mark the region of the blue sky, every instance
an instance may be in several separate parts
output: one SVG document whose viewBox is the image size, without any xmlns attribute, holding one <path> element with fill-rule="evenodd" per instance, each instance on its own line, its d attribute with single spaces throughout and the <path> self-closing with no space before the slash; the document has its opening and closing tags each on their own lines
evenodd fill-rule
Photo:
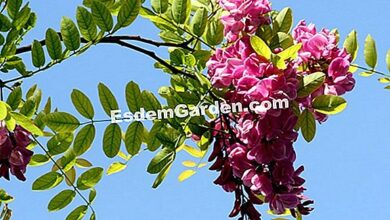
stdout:
<svg viewBox="0 0 390 220">
<path fill-rule="evenodd" d="M 315 200 L 315 212 L 303 219 L 314 220 L 341 219 L 345 220 L 360 219 L 387 219 L 390 208 L 388 182 L 390 178 L 390 164 L 389 129 L 386 124 L 390 110 L 390 91 L 385 91 L 375 78 L 362 78 L 356 74 L 357 84 L 353 92 L 347 95 L 348 107 L 342 114 L 332 117 L 324 124 L 319 126 L 315 140 L 309 144 L 300 139 L 295 145 L 298 157 L 297 165 L 304 164 L 306 169 L 303 175 L 306 179 L 307 195 Z M 185 169 L 180 163 L 188 157 L 184 154 L 178 158 L 174 167 L 161 187 L 155 191 L 150 187 L 155 177 L 146 173 L 146 167 L 153 155 L 149 153 L 144 153 L 129 162 L 129 167 L 123 172 L 106 178 L 97 186 L 98 196 L 94 204 L 98 219 L 141 219 L 150 220 L 154 219 L 169 220 L 227 219 L 233 203 L 233 195 L 225 193 L 220 187 L 211 184 L 218 174 L 204 169 L 182 184 L 177 181 L 177 175 Z M 143 88 L 156 92 L 160 86 L 167 85 L 169 79 L 167 75 L 153 68 L 153 61 L 142 55 L 114 45 L 101 45 L 94 48 L 79 57 L 74 58 L 29 80 L 24 86 L 38 83 L 44 94 L 54 97 L 53 104 L 64 111 L 75 112 L 71 104 L 70 95 L 73 88 L 78 88 L 90 96 L 101 119 L 105 117 L 97 100 L 97 83 L 103 82 L 110 87 L 117 97 L 122 108 L 125 109 L 124 88 L 128 81 L 133 80 Z M 385 54 L 390 45 L 390 20 L 386 18 L 390 9 L 389 0 L 373 0 L 369 1 L 355 0 L 294 0 L 273 1 L 273 8 L 278 9 L 288 6 L 293 7 L 295 22 L 304 18 L 309 22 L 315 23 L 318 27 L 339 28 L 342 39 L 354 28 L 358 30 L 361 45 L 367 33 L 372 34 L 377 41 L 381 69 L 386 70 L 384 63 Z M 29 180 L 24 184 L 14 180 L 10 182 L 0 181 L 0 185 L 17 198 L 11 205 L 15 220 L 36 219 L 63 219 L 72 209 L 66 209 L 57 213 L 48 213 L 46 209 L 48 201 L 57 193 L 58 189 L 48 192 L 31 192 L 32 181 L 50 169 L 50 165 L 38 168 L 30 168 L 27 175 Z M 65 15 L 74 18 L 75 10 L 81 1 L 40 0 L 29 3 L 39 16 L 37 28 L 25 39 L 26 44 L 34 39 L 43 39 L 45 28 L 52 27 L 58 29 L 61 17 Z M 157 30 L 146 21 L 138 17 L 135 24 L 122 33 L 127 34 L 134 34 L 157 39 Z M 99 135 L 91 151 L 86 156 L 96 165 L 107 167 L 112 161 L 105 158 L 101 148 L 101 139 Z M 77 197 L 71 207 L 75 207 L 83 203 Z M 98 132 L 102 134 L 105 125 L 99 125 Z M 358 63 L 363 63 L 361 51 Z M 159 53 L 164 56 L 165 52 L 163 48 Z M 264 214 L 264 220 L 272 218 Z"/>
</svg>

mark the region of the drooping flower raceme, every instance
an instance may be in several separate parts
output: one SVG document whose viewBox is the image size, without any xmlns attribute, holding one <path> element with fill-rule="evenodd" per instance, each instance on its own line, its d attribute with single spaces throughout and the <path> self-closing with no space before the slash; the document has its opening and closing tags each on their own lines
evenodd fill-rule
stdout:
<svg viewBox="0 0 390 220">
<path fill-rule="evenodd" d="M 30 133 L 18 125 L 12 132 L 7 129 L 1 121 L 0 124 L 0 178 L 3 177 L 8 180 L 10 180 L 10 173 L 15 176 L 20 180 L 25 181 L 26 179 L 24 175 L 27 166 L 31 159 L 33 152 L 25 148 L 32 142 L 30 138 Z"/>
<path fill-rule="evenodd" d="M 273 61 L 258 54 L 252 47 L 250 40 L 260 26 L 269 24 L 269 18 L 266 14 L 271 10 L 268 1 L 232 0 L 220 0 L 220 4 L 228 13 L 221 18 L 225 28 L 225 34 L 228 40 L 228 46 L 224 48 L 218 48 L 207 64 L 209 76 L 214 87 L 226 91 L 224 99 L 228 102 L 241 102 L 244 106 L 253 101 L 270 101 L 278 99 L 287 99 L 291 103 L 296 103 L 298 110 L 309 109 L 320 123 L 325 121 L 327 116 L 314 110 L 312 103 L 315 98 L 321 95 L 342 95 L 353 89 L 355 82 L 349 69 L 351 60 L 351 56 L 343 49 L 337 47 L 337 39 L 336 34 L 325 29 L 318 33 L 313 24 L 308 25 L 302 20 L 293 31 L 292 36 L 296 44 L 302 44 L 296 59 L 287 59 L 285 68 L 279 68 Z M 221 173 L 214 183 L 222 186 L 225 191 L 235 192 L 235 203 L 230 218 L 241 214 L 240 220 L 246 217 L 252 220 L 259 220 L 261 215 L 254 206 L 267 203 L 273 213 L 280 214 L 290 211 L 293 216 L 309 214 L 312 209 L 308 206 L 314 203 L 302 194 L 306 190 L 303 186 L 305 180 L 300 176 L 304 169 L 303 165 L 295 169 L 296 154 L 293 145 L 299 135 L 295 129 L 299 116 L 291 107 L 287 109 L 261 109 L 255 112 L 242 112 L 238 114 L 221 115 L 217 120 L 213 121 L 213 134 L 215 138 L 214 149 L 208 160 L 214 162 L 210 169 Z M 298 97 L 298 91 L 300 87 L 299 79 L 316 72 L 323 72 L 326 76 L 322 85 L 316 90 L 304 97 Z M 281 52 L 283 48 L 272 48 L 275 55 Z"/>
</svg>

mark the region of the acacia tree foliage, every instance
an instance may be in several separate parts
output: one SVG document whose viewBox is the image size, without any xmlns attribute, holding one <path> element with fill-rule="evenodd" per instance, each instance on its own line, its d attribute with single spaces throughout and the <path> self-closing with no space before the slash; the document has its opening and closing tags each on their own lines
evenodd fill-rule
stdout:
<svg viewBox="0 0 390 220">
<path fill-rule="evenodd" d="M 82 219 L 88 214 L 90 219 L 97 219 L 93 204 L 97 194 L 95 187 L 105 174 L 110 175 L 126 169 L 128 160 L 145 150 L 156 153 L 147 168 L 147 172 L 157 176 L 152 187 L 157 188 L 164 180 L 179 153 L 185 152 L 194 157 L 194 161 L 186 161 L 182 164 L 188 168 L 178 178 L 182 181 L 194 175 L 198 169 L 206 166 L 203 159 L 211 152 L 209 161 L 216 160 L 210 169 L 220 171 L 221 175 L 215 183 L 223 186 L 226 191 L 235 192 L 236 198 L 231 217 L 241 215 L 240 219 L 259 219 L 260 215 L 252 206 L 269 202 L 271 215 L 291 215 L 297 219 L 310 212 L 312 201 L 302 199 L 300 172 L 304 169 L 294 170 L 292 164 L 296 158 L 290 158 L 291 163 L 281 168 L 293 170 L 293 183 L 289 183 L 290 189 L 279 189 L 285 186 L 282 180 L 275 180 L 278 164 L 283 162 L 274 156 L 264 160 L 266 152 L 257 153 L 256 158 L 243 165 L 247 158 L 239 157 L 249 149 L 256 149 L 240 128 L 242 121 L 261 122 L 259 126 L 273 124 L 267 118 L 267 113 L 257 114 L 230 114 L 209 112 L 205 115 L 194 115 L 157 120 L 153 120 L 153 126 L 149 128 L 140 121 L 132 121 L 124 131 L 118 124 L 110 123 L 111 111 L 119 109 L 115 96 L 103 82 L 97 86 L 101 106 L 108 117 L 104 119 L 96 119 L 91 99 L 81 91 L 74 89 L 69 97 L 80 115 L 74 115 L 60 110 L 61 106 L 52 107 L 50 99 L 42 101 L 42 92 L 37 85 L 25 89 L 23 82 L 42 72 L 101 44 L 114 44 L 143 54 L 156 61 L 155 68 L 169 74 L 171 84 L 159 89 L 159 95 L 143 90 L 133 80 L 124 87 L 129 112 L 135 113 L 143 109 L 147 111 L 175 108 L 179 104 L 195 106 L 236 101 L 247 102 L 250 96 L 241 96 L 238 91 L 243 91 L 227 73 L 228 68 L 218 72 L 219 66 L 244 60 L 247 53 L 252 57 L 256 65 L 265 65 L 272 70 L 270 75 L 258 76 L 256 80 L 282 76 L 284 80 L 290 81 L 293 87 L 278 88 L 281 93 L 292 93 L 294 97 L 289 99 L 292 105 L 288 113 L 280 112 L 271 117 L 275 120 L 291 121 L 290 128 L 293 137 L 283 144 L 284 151 L 293 150 L 292 145 L 299 130 L 309 143 L 315 136 L 316 120 L 322 122 L 330 115 L 343 111 L 347 102 L 340 96 L 354 87 L 340 93 L 332 74 L 332 58 L 326 59 L 325 51 L 339 51 L 348 64 L 336 67 L 335 71 L 348 67 L 340 80 L 350 79 L 352 73 L 362 69 L 361 76 L 380 75 L 379 82 L 390 84 L 390 76 L 376 70 L 378 60 L 375 42 L 371 35 L 366 38 L 364 49 L 366 67 L 353 63 L 358 53 L 359 46 L 356 31 L 352 31 L 346 38 L 343 45 L 338 47 L 339 37 L 337 30 L 318 32 L 303 23 L 293 30 L 292 9 L 270 10 L 268 1 L 244 0 L 233 3 L 226 0 L 153 0 L 146 2 L 139 0 L 84 0 L 82 5 L 77 7 L 74 18 L 64 17 L 58 27 L 48 28 L 44 38 L 25 43 L 23 39 L 35 25 L 38 17 L 24 0 L 1 0 L 0 29 L 0 69 L 2 73 L 0 81 L 1 96 L 0 107 L 0 177 L 10 180 L 10 172 L 20 180 L 25 180 L 24 173 L 32 167 L 48 165 L 47 172 L 34 181 L 32 190 L 45 191 L 57 188 L 62 188 L 48 203 L 48 211 L 58 211 L 70 205 L 76 206 L 66 219 Z M 137 19 L 147 19 L 160 31 L 159 42 L 136 35 L 118 35 L 118 31 L 131 25 Z M 97 135 L 102 135 L 103 143 L 94 143 L 102 148 L 94 150 L 116 160 L 107 168 L 96 166 L 83 156 L 92 146 Z M 1 188 L 0 193 L 0 204 L 3 208 L 0 218 L 10 219 L 13 214 L 8 204 L 14 199 Z M 315 39 L 318 33 L 328 41 L 328 45 L 311 44 L 299 39 L 299 28 L 312 34 Z M 167 58 L 159 57 L 154 51 L 145 49 L 144 45 L 167 48 Z M 310 52 L 317 51 L 321 53 L 317 58 L 302 59 Z M 275 140 L 267 140 L 274 150 L 266 151 L 272 155 L 277 153 Z M 97 131 L 95 123 L 107 123 L 105 131 Z M 81 197 L 85 204 L 72 204 L 73 199 L 77 196 Z M 276 181 L 270 190 L 263 187 L 267 181 Z M 323 91 L 330 86 L 337 86 L 335 93 Z M 282 178 L 289 177 L 288 171 L 279 169 Z M 30 53 L 31 60 L 20 58 L 24 53 Z M 385 59 L 390 70 L 390 51 Z M 256 181 L 263 185 L 257 188 Z M 263 128 L 268 132 L 274 128 Z M 251 172 L 255 173 L 247 180 Z"/>
</svg>

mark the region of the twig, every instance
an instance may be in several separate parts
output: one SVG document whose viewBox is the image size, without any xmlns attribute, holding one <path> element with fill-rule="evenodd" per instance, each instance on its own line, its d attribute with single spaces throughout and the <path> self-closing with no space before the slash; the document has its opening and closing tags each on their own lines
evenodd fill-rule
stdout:
<svg viewBox="0 0 390 220">
<path fill-rule="evenodd" d="M 390 75 L 388 75 L 384 73 L 377 71 L 376 70 L 363 67 L 356 64 L 351 64 L 352 67 L 354 67 L 367 71 L 381 75 L 386 77 L 390 77 Z"/>
<path fill-rule="evenodd" d="M 91 210 L 94 214 L 95 212 L 91 204 L 78 189 L 72 182 L 66 174 L 62 168 L 54 159 L 42 144 L 38 141 L 36 137 L 32 136 L 33 139 L 40 147 L 54 164 L 58 169 L 61 173 L 71 185 L 74 190 L 83 200 Z"/>
</svg>

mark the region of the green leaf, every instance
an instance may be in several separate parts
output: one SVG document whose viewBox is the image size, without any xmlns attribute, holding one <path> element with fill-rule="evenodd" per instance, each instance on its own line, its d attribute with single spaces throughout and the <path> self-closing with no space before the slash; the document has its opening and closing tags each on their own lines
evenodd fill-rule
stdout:
<svg viewBox="0 0 390 220">
<path fill-rule="evenodd" d="M 65 178 L 66 184 L 69 186 L 73 186 L 74 183 L 76 178 L 76 171 L 74 167 L 73 167 L 67 171 L 66 170 L 66 174 L 65 172 L 67 178 Z"/>
<path fill-rule="evenodd" d="M 390 50 L 388 50 L 387 53 L 386 58 L 386 62 L 389 73 L 390 71 Z"/>
<path fill-rule="evenodd" d="M 190 24 L 190 29 L 192 33 L 199 37 L 202 36 L 207 26 L 208 16 L 208 11 L 204 8 L 199 8 L 195 13 Z"/>
<path fill-rule="evenodd" d="M 88 10 L 84 8 L 79 6 L 77 9 L 76 16 L 77 23 L 79 27 L 81 34 L 87 41 L 92 41 L 96 39 L 97 35 L 97 28 L 92 15 Z"/>
<path fill-rule="evenodd" d="M 298 44 L 294 45 L 277 54 L 283 61 L 286 60 L 292 60 L 296 59 L 298 55 L 298 51 L 300 50 L 302 45 L 301 44 Z"/>
<path fill-rule="evenodd" d="M 62 46 L 60 37 L 56 31 L 50 28 L 46 31 L 45 43 L 46 41 L 46 47 L 49 55 L 53 60 L 57 60 L 62 59 Z"/>
<path fill-rule="evenodd" d="M 92 163 L 85 159 L 79 158 L 77 158 L 76 161 L 76 166 L 78 166 L 80 168 L 88 168 L 93 166 Z"/>
<path fill-rule="evenodd" d="M 172 162 L 171 162 L 167 164 L 161 171 L 156 178 L 154 182 L 152 187 L 155 188 L 156 188 L 162 183 L 169 171 L 172 165 Z"/>
<path fill-rule="evenodd" d="M 31 10 L 27 3 L 16 15 L 13 22 L 13 26 L 17 29 L 15 30 L 21 30 L 26 24 L 29 20 L 31 12 Z"/>
<path fill-rule="evenodd" d="M 21 0 L 10 0 L 12 1 L 7 1 L 7 11 L 8 15 L 12 18 L 15 18 L 18 13 L 20 8 L 21 8 L 23 1 Z"/>
<path fill-rule="evenodd" d="M 204 38 L 207 43 L 213 46 L 219 45 L 223 40 L 224 38 L 224 27 L 220 20 L 215 17 L 213 17 L 209 22 L 207 25 L 206 31 L 204 35 Z"/>
<path fill-rule="evenodd" d="M 122 171 L 125 169 L 126 169 L 127 165 L 123 163 L 119 162 L 116 162 L 111 164 L 107 171 L 107 175 L 111 175 Z"/>
<path fill-rule="evenodd" d="M 165 166 L 170 163 L 173 162 L 175 154 L 172 150 L 168 148 L 164 148 L 152 159 L 148 166 L 147 171 L 148 172 L 152 174 L 156 174 L 162 171 Z"/>
<path fill-rule="evenodd" d="M 64 208 L 71 203 L 74 199 L 76 194 L 75 191 L 71 190 L 64 190 L 51 199 L 50 203 L 49 201 L 48 210 L 51 211 L 56 211 L 60 210 Z"/>
<path fill-rule="evenodd" d="M 71 132 L 75 130 L 79 127 L 80 123 L 77 118 L 76 118 L 70 114 L 65 112 L 56 112 L 48 114 L 45 118 L 45 121 L 48 127 L 52 129 L 57 132 Z"/>
<path fill-rule="evenodd" d="M 83 219 L 83 218 L 87 212 L 88 207 L 85 205 L 81 205 L 83 206 L 80 206 L 73 210 L 66 218 L 66 220 L 79 220 Z"/>
<path fill-rule="evenodd" d="M 121 143 L 121 129 L 118 124 L 110 124 L 105 130 L 103 138 L 103 148 L 104 152 L 107 157 L 112 158 L 118 155 L 120 149 Z"/>
<path fill-rule="evenodd" d="M 344 40 L 344 45 L 343 45 L 346 49 L 349 54 L 351 54 L 352 60 L 353 62 L 356 59 L 359 47 L 358 41 L 357 38 L 357 32 L 354 30 L 348 34 L 348 35 L 345 41 Z"/>
<path fill-rule="evenodd" d="M 256 36 L 252 36 L 250 39 L 250 42 L 252 47 L 258 55 L 259 55 L 269 60 L 271 59 L 272 52 L 270 48 L 268 46 L 260 37 Z"/>
<path fill-rule="evenodd" d="M 151 0 L 151 4 L 152 8 L 156 13 L 161 14 L 165 13 L 167 10 L 169 5 L 169 1 L 167 0 Z"/>
<path fill-rule="evenodd" d="M 73 104 L 79 113 L 83 116 L 89 119 L 93 119 L 94 115 L 94 109 L 90 100 L 85 94 L 80 91 L 76 89 L 74 89 L 71 94 L 71 99 Z"/>
<path fill-rule="evenodd" d="M 184 24 L 189 16 L 190 16 L 191 8 L 191 0 L 173 0 L 172 3 L 172 16 L 174 21 L 179 24 Z"/>
<path fill-rule="evenodd" d="M 364 52 L 365 60 L 368 66 L 372 68 L 374 70 L 377 64 L 377 51 L 375 42 L 371 35 L 368 35 L 365 41 L 365 45 Z"/>
<path fill-rule="evenodd" d="M 165 126 L 163 122 L 159 121 L 158 121 L 154 123 L 153 126 L 148 135 L 148 139 L 147 137 L 146 142 L 149 151 L 155 151 L 160 147 L 161 143 L 157 137 L 157 135 L 160 131 L 164 129 Z"/>
<path fill-rule="evenodd" d="M 129 126 L 126 132 L 125 138 L 125 142 L 126 148 L 128 153 L 132 155 L 137 155 L 140 150 L 143 138 L 144 132 L 144 127 L 142 123 L 138 121 L 133 121 Z"/>
<path fill-rule="evenodd" d="M 307 142 L 311 142 L 315 136 L 316 130 L 316 124 L 314 116 L 312 112 L 311 112 L 307 109 L 305 109 L 300 115 L 298 119 L 298 123 L 300 126 L 302 134 L 304 138 Z"/>
<path fill-rule="evenodd" d="M 67 17 L 63 17 L 61 23 L 61 34 L 65 45 L 68 50 L 73 51 L 77 50 L 80 46 L 81 42 L 80 41 L 80 34 L 75 24 L 71 19 Z"/>
<path fill-rule="evenodd" d="M 63 153 L 68 150 L 73 140 L 73 133 L 69 132 L 65 132 L 67 133 L 58 133 L 49 140 L 47 144 L 48 149 L 51 155 L 57 155 Z"/>
<path fill-rule="evenodd" d="M 77 181 L 77 188 L 81 190 L 86 190 L 94 187 L 101 179 L 104 171 L 103 168 L 97 167 L 95 168 L 89 169 L 89 170 L 80 175 L 80 176 Z"/>
<path fill-rule="evenodd" d="M 32 46 L 31 52 L 32 56 L 32 61 L 34 66 L 38 68 L 44 66 L 45 62 L 45 56 L 43 48 L 40 42 L 36 40 L 34 40 Z"/>
<path fill-rule="evenodd" d="M 64 177 L 60 174 L 56 172 L 50 172 L 46 174 L 45 174 L 37 179 L 38 180 L 35 180 L 32 186 L 32 190 L 40 191 L 47 190 L 51 189 L 57 186 L 63 181 Z"/>
<path fill-rule="evenodd" d="M 73 149 L 76 156 L 79 156 L 83 154 L 90 149 L 90 148 L 95 137 L 95 133 L 96 133 L 95 127 L 93 124 L 89 124 L 82 128 L 78 133 L 75 138 L 74 143 Z"/>
<path fill-rule="evenodd" d="M 95 189 L 91 189 L 89 195 L 88 201 L 91 203 L 95 200 L 96 196 L 96 194 L 97 194 Z"/>
<path fill-rule="evenodd" d="M 285 8 L 279 12 L 275 20 L 277 22 L 277 26 L 279 27 L 278 31 L 280 32 L 289 33 L 291 29 L 293 22 L 292 10 L 289 8 Z"/>
<path fill-rule="evenodd" d="M 48 156 L 41 154 L 34 154 L 31 159 L 29 163 L 29 166 L 40 166 L 48 163 L 49 161 L 49 160 Z"/>
<path fill-rule="evenodd" d="M 8 194 L 7 193 L 4 189 L 0 189 L 0 204 L 1 202 L 8 203 L 14 200 L 14 198 Z"/>
<path fill-rule="evenodd" d="M 119 11 L 117 19 L 117 25 L 118 29 L 121 27 L 126 27 L 133 23 L 134 21 L 137 17 L 139 13 L 141 6 L 141 0 L 125 0 L 122 5 Z"/>
<path fill-rule="evenodd" d="M 108 116 L 111 116 L 111 110 L 118 110 L 119 108 L 118 104 L 114 96 L 108 87 L 103 84 L 104 83 L 99 83 L 98 88 L 99 94 L 99 98 L 101 103 L 104 110 Z"/>
<path fill-rule="evenodd" d="M 6 16 L 2 14 L 0 14 L 0 32 L 5 32 L 9 31 L 12 26 L 11 22 L 10 21 L 7 16 Z"/>
<path fill-rule="evenodd" d="M 345 99 L 341 97 L 332 95 L 323 95 L 316 97 L 313 101 L 312 106 L 316 111 L 321 113 L 330 115 L 339 113 L 345 109 L 347 105 L 347 103 Z"/>
<path fill-rule="evenodd" d="M 113 27 L 113 19 L 109 10 L 104 4 L 99 1 L 95 0 L 93 0 L 92 3 L 91 8 L 93 19 L 102 31 L 109 32 Z"/>
<path fill-rule="evenodd" d="M 12 110 L 16 110 L 20 104 L 22 100 L 22 92 L 21 87 L 17 87 L 13 89 L 13 90 L 9 95 L 6 102 L 10 106 Z"/>
<path fill-rule="evenodd" d="M 11 117 L 15 119 L 19 125 L 23 127 L 23 128 L 27 130 L 31 133 L 38 136 L 43 136 L 43 132 L 33 123 L 33 121 L 25 116 L 19 113 L 13 112 L 11 112 Z M 0 103 L 0 107 L 1 109 L 1 105 Z"/>
<path fill-rule="evenodd" d="M 162 108 L 161 105 L 158 100 L 154 95 L 154 94 L 148 91 L 144 90 L 143 92 L 142 90 L 142 102 L 144 106 L 144 108 L 148 111 L 152 111 L 150 110 L 156 111 Z"/>
<path fill-rule="evenodd" d="M 298 97 L 301 98 L 308 96 L 319 88 L 321 87 L 325 80 L 326 76 L 327 75 L 321 72 L 316 72 L 311 74 L 303 76 L 303 83 L 301 87 L 299 88 L 298 93 Z"/>
<path fill-rule="evenodd" d="M 194 170 L 187 170 L 183 171 L 179 176 L 178 179 L 181 183 L 182 182 L 194 175 L 197 172 Z"/>
<path fill-rule="evenodd" d="M 142 99 L 141 92 L 139 86 L 134 82 L 132 81 L 128 83 L 126 87 L 126 101 L 129 108 L 132 113 L 139 111 L 142 106 Z"/>
<path fill-rule="evenodd" d="M 72 150 L 68 150 L 70 151 L 65 152 L 64 156 L 60 158 L 57 162 L 58 165 L 60 166 L 62 170 L 66 172 L 73 168 L 76 162 L 76 156 Z M 58 168 L 55 164 L 52 170 L 53 171 L 59 170 L 58 169 Z"/>
<path fill-rule="evenodd" d="M 37 106 L 34 100 L 32 99 L 28 99 L 23 105 L 21 109 L 20 108 L 20 113 L 26 116 L 26 117 L 31 118 L 34 114 L 36 111 Z"/>
</svg>

